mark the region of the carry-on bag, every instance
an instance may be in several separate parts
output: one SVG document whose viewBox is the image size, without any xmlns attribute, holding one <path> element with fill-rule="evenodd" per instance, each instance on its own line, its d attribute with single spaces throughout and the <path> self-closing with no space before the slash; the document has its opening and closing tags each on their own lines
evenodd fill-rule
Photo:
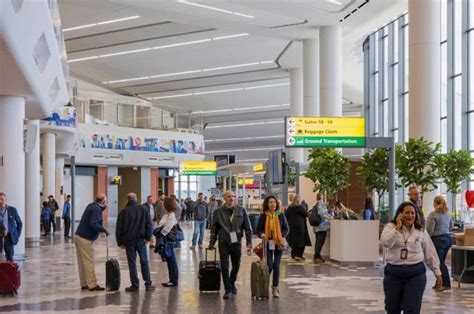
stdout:
<svg viewBox="0 0 474 314">
<path fill-rule="evenodd" d="M 109 258 L 108 236 L 106 236 L 106 250 L 107 254 L 106 269 L 106 287 L 107 291 L 116 291 L 120 289 L 120 280 L 121 282 L 120 273 L 120 268 L 119 263 L 117 259 Z"/>
<path fill-rule="evenodd" d="M 206 248 L 205 253 L 205 260 L 199 263 L 199 270 L 198 274 L 199 282 L 199 288 L 200 292 L 220 292 L 221 272 L 220 261 L 217 260 L 217 251 L 215 248 L 213 249 Z M 214 251 L 214 260 L 209 262 L 208 258 L 208 251 Z"/>
<path fill-rule="evenodd" d="M 4 296 L 10 295 L 15 296 L 16 295 L 21 283 L 21 278 L 20 269 L 17 263 L 13 261 L 4 261 L 4 258 L 2 256 L 0 264 L 0 293 Z M 2 249 L 4 246 L 4 237 L 1 237 L 1 241 L 3 242 Z M 0 255 L 4 255 L 0 252 Z"/>
<path fill-rule="evenodd" d="M 266 259 L 267 249 L 266 244 L 264 239 L 262 243 L 263 245 L 263 258 L 256 261 L 252 262 L 251 267 L 251 291 L 252 299 L 261 300 L 265 298 L 269 298 L 269 271 Z"/>
</svg>

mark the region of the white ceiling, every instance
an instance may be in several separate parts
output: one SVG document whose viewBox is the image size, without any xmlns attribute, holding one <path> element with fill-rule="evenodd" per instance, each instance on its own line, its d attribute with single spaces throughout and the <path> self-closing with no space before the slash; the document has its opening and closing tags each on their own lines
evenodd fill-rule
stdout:
<svg viewBox="0 0 474 314">
<path fill-rule="evenodd" d="M 64 29 L 130 17 L 140 17 L 113 23 L 107 23 L 65 32 L 68 59 L 94 58 L 69 63 L 72 75 L 122 94 L 154 99 L 156 104 L 173 112 L 181 113 L 263 106 L 260 110 L 255 108 L 246 111 L 199 113 L 207 127 L 204 131 L 208 151 L 228 151 L 237 155 L 237 159 L 266 158 L 268 150 L 251 150 L 261 147 L 275 148 L 283 146 L 283 124 L 267 124 L 263 122 L 280 120 L 289 113 L 289 106 L 275 107 L 289 103 L 289 68 L 302 66 L 302 39 L 317 36 L 317 26 L 340 24 L 343 28 L 343 92 L 345 100 L 344 110 L 355 114 L 363 102 L 362 83 L 361 43 L 369 33 L 406 10 L 407 0 L 372 0 L 353 13 L 345 21 L 339 22 L 366 0 L 241 0 L 204 0 L 189 1 L 200 6 L 175 1 L 153 0 L 58 0 Z M 194 93 L 200 94 L 172 98 L 168 96 Z M 226 142 L 218 141 L 226 138 L 245 139 Z M 214 128 L 225 123 L 238 126 Z M 112 56 L 107 55 L 128 52 L 138 50 L 142 51 Z M 228 13 L 207 8 L 202 5 L 228 11 Z M 207 93 L 230 89 L 238 90 L 216 93 Z M 243 34 L 249 35 L 230 38 L 223 37 Z M 103 83 L 118 80 L 130 80 L 114 83 Z M 234 68 L 215 69 L 230 66 Z"/>
</svg>

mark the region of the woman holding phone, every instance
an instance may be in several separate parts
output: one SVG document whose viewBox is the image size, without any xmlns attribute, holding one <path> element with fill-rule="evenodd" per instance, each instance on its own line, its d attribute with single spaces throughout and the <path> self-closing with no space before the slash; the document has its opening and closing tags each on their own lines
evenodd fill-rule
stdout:
<svg viewBox="0 0 474 314">
<path fill-rule="evenodd" d="M 428 233 L 421 227 L 418 215 L 413 204 L 409 202 L 404 202 L 398 208 L 395 215 L 395 219 L 385 226 L 381 236 L 381 243 L 386 250 L 385 256 L 387 264 L 384 270 L 384 280 L 383 280 L 385 299 L 385 309 L 387 313 L 420 313 L 423 295 L 426 284 L 426 272 L 425 263 L 434 273 L 436 277 L 436 286 L 441 286 L 441 279 L 440 262 L 435 248 Z"/>
</svg>

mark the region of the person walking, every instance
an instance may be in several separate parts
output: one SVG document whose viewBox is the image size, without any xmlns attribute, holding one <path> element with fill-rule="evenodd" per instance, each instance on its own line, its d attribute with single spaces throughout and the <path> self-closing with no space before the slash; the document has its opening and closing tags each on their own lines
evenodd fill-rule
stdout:
<svg viewBox="0 0 474 314">
<path fill-rule="evenodd" d="M 440 261 L 440 268 L 442 276 L 442 285 L 441 289 L 435 286 L 432 288 L 442 291 L 451 289 L 451 282 L 448 268 L 445 263 L 445 260 L 449 250 L 452 245 L 452 239 L 449 231 L 453 226 L 453 222 L 449 213 L 449 209 L 443 196 L 439 195 L 434 198 L 433 206 L 435 210 L 428 215 L 426 225 L 426 230 L 430 236 L 434 245 Z"/>
<path fill-rule="evenodd" d="M 48 207 L 48 203 L 49 202 L 45 201 L 41 204 L 43 205 L 41 212 L 41 219 L 43 226 L 44 232 L 43 236 L 47 236 L 50 234 L 51 224 L 50 225 L 51 217 L 52 213 L 50 208 Z"/>
<path fill-rule="evenodd" d="M 418 187 L 419 186 L 414 185 L 409 188 L 409 190 L 408 195 L 411 203 L 412 202 L 413 203 L 418 215 L 420 224 L 424 229 L 425 226 L 425 217 L 422 208 L 422 201 L 421 197 L 422 195 Z"/>
<path fill-rule="evenodd" d="M 209 212 L 208 204 L 204 200 L 203 193 L 199 193 L 197 201 L 193 204 L 194 220 L 194 229 L 192 241 L 192 246 L 191 244 L 190 249 L 194 250 L 196 246 L 197 242 L 200 250 L 203 248 L 204 233 L 206 228 L 208 212 Z"/>
<path fill-rule="evenodd" d="M 186 215 L 186 209 L 187 207 L 185 203 L 184 199 L 181 199 L 179 203 L 179 204 L 181 211 L 179 217 L 180 215 L 180 221 L 185 221 Z"/>
<path fill-rule="evenodd" d="M 50 222 L 53 227 L 53 233 L 57 232 L 56 231 L 56 227 L 55 214 L 56 212 L 59 208 L 59 206 L 53 195 L 49 195 L 48 198 L 48 207 L 51 209 L 52 213 L 50 220 Z"/>
<path fill-rule="evenodd" d="M 381 244 L 386 250 L 385 256 L 387 264 L 384 270 L 384 276 L 383 283 L 385 298 L 385 310 L 388 314 L 397 313 L 420 313 L 422 304 L 423 295 L 426 284 L 426 272 L 425 263 L 434 273 L 436 277 L 436 288 L 441 286 L 441 279 L 440 262 L 433 244 L 426 230 L 423 230 L 419 221 L 419 217 L 414 204 L 410 202 L 403 202 L 398 208 L 395 214 L 395 219 L 386 225 L 381 236 Z"/>
<path fill-rule="evenodd" d="M 232 295 L 237 295 L 237 289 L 235 284 L 240 266 L 241 255 L 242 253 L 241 241 L 245 232 L 247 247 L 247 254 L 251 255 L 252 249 L 252 230 L 247 211 L 242 207 L 235 203 L 235 197 L 232 191 L 226 191 L 224 194 L 224 205 L 219 208 L 214 212 L 209 245 L 209 249 L 214 249 L 216 242 L 218 241 L 219 252 L 221 265 L 222 277 L 225 289 L 225 293 L 222 299 L 230 299 Z M 231 259 L 232 269 L 229 276 L 229 258 Z"/>
<path fill-rule="evenodd" d="M 187 221 L 191 221 L 193 218 L 193 211 L 194 203 L 193 201 L 189 196 L 186 200 L 186 219 Z"/>
<path fill-rule="evenodd" d="M 330 215 L 327 207 L 323 200 L 323 193 L 317 193 L 317 202 L 313 209 L 318 212 L 317 213 L 321 218 L 321 223 L 317 226 L 313 226 L 313 230 L 315 234 L 316 239 L 315 243 L 315 247 L 313 261 L 315 263 L 325 263 L 325 260 L 322 258 L 321 253 L 323 247 L 327 236 L 327 234 L 330 229 L 330 219 L 332 219 Z"/>
<path fill-rule="evenodd" d="M 64 221 L 64 235 L 65 239 L 71 239 L 70 235 L 71 215 L 71 195 L 66 195 L 66 200 L 63 206 L 62 217 Z"/>
<path fill-rule="evenodd" d="M 164 199 L 164 206 L 166 213 L 160 221 L 158 228 L 161 229 L 160 233 L 164 240 L 163 243 L 164 243 L 163 254 L 168 267 L 169 281 L 165 283 L 162 283 L 162 286 L 167 287 L 173 287 L 178 286 L 179 273 L 178 266 L 175 254 L 175 242 L 168 241 L 166 237 L 171 231 L 178 223 L 175 212 L 178 204 L 174 198 L 169 197 Z"/>
<path fill-rule="evenodd" d="M 153 220 L 158 224 L 165 212 L 163 204 L 164 198 L 165 197 L 163 193 L 160 193 L 158 199 L 154 205 L 154 211 L 155 211 Z"/>
<path fill-rule="evenodd" d="M 293 201 L 288 207 L 285 212 L 286 217 L 288 222 L 290 231 L 287 237 L 288 244 L 291 248 L 291 257 L 296 261 L 303 261 L 306 259 L 303 257 L 305 246 L 311 246 L 311 241 L 309 235 L 306 220 L 307 222 L 308 213 L 301 204 L 301 197 L 298 195 L 294 195 Z"/>
<path fill-rule="evenodd" d="M 257 235 L 265 241 L 266 245 L 265 245 L 268 268 L 271 274 L 273 271 L 272 286 L 272 294 L 274 298 L 279 298 L 280 296 L 278 287 L 280 274 L 280 265 L 284 247 L 284 239 L 287 235 L 289 231 L 289 227 L 284 214 L 280 210 L 278 200 L 273 196 L 267 196 L 263 203 L 263 214 L 260 214 L 257 226 Z"/>
<path fill-rule="evenodd" d="M 153 228 L 157 226 L 158 224 L 155 219 L 155 211 L 154 207 L 153 196 L 152 195 L 148 195 L 147 197 L 147 201 L 143 204 L 142 205 L 143 208 L 150 213 L 150 218 L 152 221 Z M 155 247 L 154 238 L 155 237 L 151 237 L 150 242 L 150 248 L 154 248 Z"/>
<path fill-rule="evenodd" d="M 79 274 L 81 290 L 98 291 L 103 291 L 106 289 L 98 285 L 95 271 L 94 254 L 94 249 L 93 245 L 101 233 L 105 233 L 108 237 L 109 232 L 103 225 L 102 212 L 107 208 L 107 197 L 103 194 L 98 194 L 94 203 L 90 203 L 86 208 L 82 216 L 78 227 L 75 234 L 74 240 L 76 251 Z"/>
<path fill-rule="evenodd" d="M 208 221 L 208 227 L 210 230 L 212 223 L 212 216 L 214 212 L 219 206 L 219 205 L 214 195 L 213 194 L 210 198 L 209 206 Z"/>
<path fill-rule="evenodd" d="M 21 235 L 23 224 L 19 216 L 16 208 L 8 205 L 7 202 L 7 198 L 6 193 L 0 192 L 0 239 L 0 255 L 4 250 L 7 261 L 13 261 L 14 253 L 14 247 L 18 242 Z"/>
<path fill-rule="evenodd" d="M 129 193 L 127 196 L 127 205 L 119 214 L 117 221 L 116 234 L 117 245 L 126 250 L 127 259 L 129 270 L 131 286 L 124 289 L 129 292 L 139 292 L 139 280 L 137 272 L 136 262 L 137 252 L 139 254 L 142 276 L 145 283 L 146 291 L 154 291 L 155 287 L 152 283 L 146 246 L 147 242 L 151 239 L 153 230 L 150 212 L 137 202 L 137 197 L 135 193 Z"/>
</svg>

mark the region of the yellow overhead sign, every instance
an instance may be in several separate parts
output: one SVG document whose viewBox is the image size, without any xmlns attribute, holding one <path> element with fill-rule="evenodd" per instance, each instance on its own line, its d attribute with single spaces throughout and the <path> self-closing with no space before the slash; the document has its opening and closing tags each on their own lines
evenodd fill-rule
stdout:
<svg viewBox="0 0 474 314">
<path fill-rule="evenodd" d="M 263 163 L 257 163 L 259 164 L 255 164 L 253 167 L 253 171 L 256 172 L 260 172 L 265 170 L 265 164 Z"/>
<path fill-rule="evenodd" d="M 183 175 L 217 175 L 217 163 L 214 161 L 186 161 L 184 162 L 180 162 L 180 173 Z"/>
<path fill-rule="evenodd" d="M 253 179 L 251 178 L 247 179 L 245 179 L 245 185 L 248 185 L 253 184 Z M 239 184 L 237 185 L 243 185 L 243 181 L 244 183 L 243 179 L 238 179 L 237 183 Z"/>
<path fill-rule="evenodd" d="M 365 117 L 286 117 L 286 147 L 365 147 Z"/>
</svg>

